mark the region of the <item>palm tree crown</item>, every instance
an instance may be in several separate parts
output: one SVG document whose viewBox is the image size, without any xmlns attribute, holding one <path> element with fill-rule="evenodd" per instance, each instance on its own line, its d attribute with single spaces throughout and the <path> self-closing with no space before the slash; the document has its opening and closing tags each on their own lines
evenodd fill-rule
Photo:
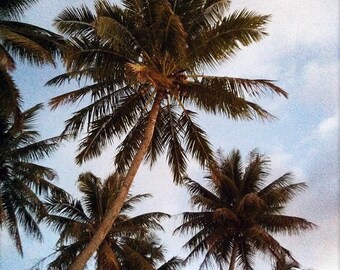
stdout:
<svg viewBox="0 0 340 270">
<path fill-rule="evenodd" d="M 122 177 L 115 175 L 111 175 L 102 183 L 100 179 L 91 173 L 85 173 L 80 175 L 78 181 L 79 189 L 82 195 L 81 200 L 74 199 L 69 195 L 55 197 L 47 200 L 46 206 L 50 214 L 44 220 L 49 226 L 60 234 L 60 237 L 57 244 L 56 259 L 50 263 L 47 269 L 67 269 L 80 251 L 84 248 L 101 222 L 107 208 L 114 200 L 122 183 Z M 127 216 L 127 213 L 133 209 L 135 204 L 150 196 L 149 194 L 143 194 L 134 196 L 129 195 L 124 204 L 120 214 L 111 228 L 109 233 L 98 249 L 96 255 L 97 269 L 104 270 L 108 269 L 115 270 L 132 269 L 141 270 L 155 269 L 157 263 L 164 261 L 164 248 L 159 243 L 154 231 L 162 229 L 159 220 L 170 216 L 166 214 L 158 212 L 142 214 L 134 217 Z M 177 264 L 174 258 L 171 264 Z M 168 267 L 163 269 L 177 269 Z"/>
<path fill-rule="evenodd" d="M 227 157 L 220 156 L 218 167 L 220 174 L 218 182 L 214 182 L 208 177 L 210 188 L 208 189 L 196 182 L 188 179 L 185 184 L 191 195 L 191 201 L 194 207 L 198 208 L 199 212 L 188 212 L 183 214 L 183 224 L 176 229 L 176 233 L 183 233 L 194 232 L 194 236 L 184 245 L 192 251 L 185 260 L 187 261 L 199 255 L 205 255 L 200 269 L 207 268 L 212 263 L 216 263 L 222 270 L 229 264 L 229 270 L 234 270 L 237 263 L 244 269 L 253 269 L 253 257 L 257 251 L 270 256 L 278 266 L 289 261 L 297 263 L 288 250 L 281 246 L 272 235 L 277 233 L 293 235 L 314 228 L 314 224 L 302 218 L 284 215 L 283 211 L 287 203 L 293 199 L 297 193 L 306 187 L 306 183 L 293 183 L 291 174 L 287 173 L 265 186 L 265 180 L 269 173 L 269 159 L 255 151 L 251 152 L 249 162 L 246 168 L 243 168 L 239 151 L 234 151 Z"/>
<path fill-rule="evenodd" d="M 20 132 L 17 128 L 13 118 L 9 118 L 5 120 L 0 118 L 0 227 L 7 229 L 11 238 L 13 239 L 20 254 L 23 255 L 23 251 L 19 229 L 20 225 L 27 234 L 41 240 L 42 236 L 38 226 L 36 222 L 47 213 L 42 202 L 40 200 L 39 195 L 46 195 L 51 192 L 58 195 L 62 191 L 47 180 L 52 180 L 56 177 L 56 173 L 52 169 L 36 164 L 35 162 L 49 155 L 56 150 L 58 144 L 56 139 L 51 139 L 38 141 L 39 133 L 33 129 L 32 122 L 34 121 L 37 111 L 41 108 L 40 104 L 22 113 L 22 122 Z"/>
<path fill-rule="evenodd" d="M 72 118 L 67 121 L 65 132 L 78 136 L 83 129 L 87 129 L 87 136 L 80 142 L 77 162 L 81 163 L 100 154 L 107 144 L 112 143 L 115 137 L 119 138 L 124 134 L 128 134 L 119 147 L 116 162 L 118 172 L 122 173 L 130 167 L 137 151 L 141 147 L 152 106 L 157 107 L 154 132 L 152 132 L 152 142 L 148 147 L 146 158 L 153 164 L 159 154 L 168 151 L 167 157 L 176 181 L 180 181 L 187 165 L 187 153 L 191 153 L 202 165 L 213 156 L 205 133 L 195 122 L 195 112 L 190 110 L 194 108 L 214 114 L 221 114 L 234 119 L 271 118 L 270 114 L 254 103 L 246 100 L 245 96 L 260 96 L 266 91 L 286 96 L 285 92 L 268 80 L 250 80 L 238 78 L 207 76 L 201 75 L 203 68 L 207 66 L 214 68 L 234 55 L 237 50 L 261 39 L 266 35 L 265 28 L 270 16 L 263 16 L 250 11 L 244 10 L 225 15 L 230 1 L 167 1 L 163 0 L 143 1 L 122 1 L 121 7 L 103 0 L 95 1 L 95 14 L 86 6 L 65 9 L 56 20 L 55 25 L 64 34 L 68 36 L 69 46 L 66 59 L 68 72 L 53 79 L 48 83 L 59 85 L 68 80 L 87 78 L 94 83 L 55 98 L 51 100 L 52 109 L 67 103 L 73 103 L 88 95 L 91 99 L 91 104 L 76 112 Z"/>
</svg>

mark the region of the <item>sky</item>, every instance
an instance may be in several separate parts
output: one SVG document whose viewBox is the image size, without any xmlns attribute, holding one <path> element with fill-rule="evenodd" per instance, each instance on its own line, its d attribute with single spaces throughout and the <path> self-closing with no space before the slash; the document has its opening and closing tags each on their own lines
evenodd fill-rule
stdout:
<svg viewBox="0 0 340 270">
<path fill-rule="evenodd" d="M 264 14 L 272 14 L 272 18 L 267 30 L 270 35 L 260 42 L 242 50 L 231 60 L 223 64 L 216 70 L 205 72 L 221 76 L 234 76 L 254 79 L 259 78 L 272 79 L 289 93 L 289 98 L 269 97 L 256 101 L 277 117 L 275 121 L 235 122 L 222 117 L 199 114 L 199 122 L 206 130 L 214 149 L 221 148 L 226 154 L 235 148 L 239 148 L 244 158 L 254 147 L 271 158 L 272 173 L 268 180 L 273 180 L 287 172 L 293 172 L 297 182 L 306 182 L 309 188 L 299 195 L 288 207 L 286 214 L 303 217 L 317 224 L 317 230 L 292 237 L 278 237 L 281 243 L 289 249 L 305 269 L 322 270 L 339 270 L 339 107 L 339 5 L 337 0 L 312 1 L 302 0 L 280 0 L 274 1 L 252 0 L 239 0 L 232 3 L 230 11 L 245 8 Z M 190 210 L 186 189 L 173 185 L 171 175 L 164 158 L 160 158 L 151 171 L 147 166 L 141 168 L 134 182 L 133 193 L 153 193 L 153 198 L 142 203 L 136 214 L 145 211 L 162 211 L 174 215 Z M 56 183 L 77 197 L 76 179 L 80 173 L 89 170 L 104 179 L 112 170 L 116 144 L 108 148 L 99 158 L 86 163 L 81 168 L 74 163 L 76 142 L 65 143 L 50 159 L 43 160 L 42 164 L 52 167 L 58 172 L 59 179 Z M 50 98 L 78 87 L 71 84 L 57 88 L 44 86 L 47 80 L 63 72 L 62 66 L 37 68 L 22 64 L 18 66 L 13 76 L 22 93 L 26 109 L 40 102 L 46 103 Z M 5 233 L 1 232 L 0 245 L 0 269 L 12 270 L 19 269 L 27 269 L 35 264 L 37 260 L 51 253 L 58 236 L 43 228 L 45 241 L 41 244 L 29 238 L 24 239 L 24 259 L 17 255 L 15 248 Z M 64 7 L 84 3 L 92 7 L 92 1 L 42 0 L 25 14 L 24 21 L 51 29 L 53 20 Z M 63 129 L 63 120 L 74 111 L 76 107 L 65 107 L 52 113 L 47 107 L 40 115 L 37 125 L 44 138 L 58 134 Z M 180 221 L 179 217 L 162 224 L 170 232 L 162 234 L 162 239 L 168 250 L 168 258 L 177 255 L 184 257 L 187 252 L 181 248 L 186 238 L 173 237 L 171 232 Z M 188 174 L 192 179 L 202 182 L 205 172 L 193 161 L 189 167 Z M 270 270 L 270 263 L 260 257 L 254 269 Z M 187 266 L 185 270 L 197 269 L 199 262 Z"/>
</svg>

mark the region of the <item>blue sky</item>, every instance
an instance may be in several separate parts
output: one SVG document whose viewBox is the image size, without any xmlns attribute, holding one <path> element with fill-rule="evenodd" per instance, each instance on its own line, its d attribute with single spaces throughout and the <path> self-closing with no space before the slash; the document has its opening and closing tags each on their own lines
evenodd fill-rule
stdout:
<svg viewBox="0 0 340 270">
<path fill-rule="evenodd" d="M 339 154 L 339 14 L 339 4 L 337 0 L 312 1 L 302 0 L 281 0 L 277 1 L 239 0 L 232 4 L 231 10 L 246 8 L 265 14 L 272 14 L 272 21 L 268 28 L 269 36 L 262 41 L 241 51 L 230 61 L 213 71 L 205 72 L 220 75 L 273 79 L 289 93 L 289 99 L 270 97 L 257 101 L 279 119 L 269 122 L 234 122 L 222 117 L 216 117 L 199 114 L 199 121 L 206 130 L 215 149 L 221 148 L 227 153 L 234 148 L 239 148 L 244 157 L 254 148 L 270 156 L 272 161 L 272 180 L 286 172 L 290 171 L 294 173 L 298 182 L 305 181 L 310 187 L 289 206 L 287 213 L 307 218 L 319 226 L 316 230 L 297 237 L 280 237 L 283 244 L 291 250 L 304 269 L 323 270 L 339 270 Z M 173 184 L 165 161 L 162 157 L 151 171 L 146 167 L 142 168 L 135 179 L 134 193 L 153 193 L 154 199 L 144 202 L 138 211 L 163 211 L 174 215 L 189 209 L 187 192 Z M 42 162 L 58 171 L 59 177 L 58 184 L 73 194 L 77 194 L 75 182 L 79 173 L 89 170 L 102 177 L 106 177 L 111 170 L 115 147 L 108 148 L 99 159 L 88 162 L 82 167 L 76 166 L 74 162 L 76 143 L 66 143 L 52 158 Z M 24 97 L 25 107 L 29 107 L 39 102 L 46 102 L 49 98 L 76 87 L 75 85 L 66 85 L 60 88 L 44 87 L 46 81 L 64 70 L 60 67 L 35 68 L 25 65 L 19 65 L 14 77 Z M 46 229 L 44 244 L 40 244 L 30 239 L 25 239 L 24 246 L 25 258 L 16 255 L 14 247 L 5 234 L 0 235 L 0 269 L 12 270 L 30 268 L 37 259 L 52 252 L 56 237 Z M 51 29 L 53 18 L 72 1 L 60 0 L 42 0 L 27 13 L 24 20 Z M 65 107 L 61 110 L 51 112 L 47 109 L 41 114 L 38 123 L 41 132 L 44 137 L 56 135 L 62 130 L 64 119 L 73 111 L 75 107 Z M 186 239 L 173 238 L 169 232 L 163 236 L 169 256 L 186 254 L 180 249 Z M 201 180 L 204 172 L 194 163 L 190 165 L 188 174 L 192 179 Z M 172 230 L 180 219 L 165 223 L 166 228 Z M 255 269 L 270 269 L 269 263 L 263 264 L 260 260 Z M 92 1 L 73 0 L 72 5 L 86 3 L 91 5 Z M 185 269 L 196 269 L 198 264 L 192 264 Z"/>
</svg>

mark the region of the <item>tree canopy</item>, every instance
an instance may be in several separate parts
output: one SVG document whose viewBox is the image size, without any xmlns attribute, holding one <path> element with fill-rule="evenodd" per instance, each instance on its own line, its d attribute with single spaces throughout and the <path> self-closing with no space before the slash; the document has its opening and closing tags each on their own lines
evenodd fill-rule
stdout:
<svg viewBox="0 0 340 270">
<path fill-rule="evenodd" d="M 191 251 L 185 261 L 193 259 L 200 255 L 205 256 L 200 269 L 211 269 L 212 265 L 216 265 L 221 269 L 235 270 L 237 264 L 244 269 L 254 269 L 254 257 L 257 252 L 268 255 L 276 264 L 279 269 L 283 269 L 289 261 L 297 264 L 288 249 L 284 248 L 274 237 L 275 234 L 292 235 L 313 229 L 315 225 L 303 218 L 285 215 L 284 210 L 287 205 L 298 193 L 306 188 L 306 183 L 294 183 L 292 173 L 287 173 L 268 184 L 265 183 L 269 173 L 270 160 L 264 155 L 259 154 L 255 151 L 251 152 L 246 166 L 242 165 L 240 151 L 233 151 L 227 157 L 220 155 L 218 166 L 220 173 L 218 179 L 213 181 L 211 175 L 207 177 L 209 189 L 188 178 L 185 184 L 191 196 L 191 204 L 199 211 L 195 212 L 187 212 L 183 214 L 183 223 L 176 229 L 176 233 L 192 233 L 193 235 L 184 246 Z"/>
</svg>

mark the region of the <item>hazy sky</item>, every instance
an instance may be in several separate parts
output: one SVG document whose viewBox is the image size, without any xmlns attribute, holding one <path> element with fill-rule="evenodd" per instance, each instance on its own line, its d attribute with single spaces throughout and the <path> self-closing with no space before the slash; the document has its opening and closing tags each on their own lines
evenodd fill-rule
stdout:
<svg viewBox="0 0 340 270">
<path fill-rule="evenodd" d="M 289 99 L 270 97 L 257 101 L 279 119 L 271 122 L 234 122 L 221 117 L 199 115 L 200 123 L 206 130 L 215 149 L 221 148 L 227 153 L 234 148 L 239 148 L 244 157 L 254 148 L 270 156 L 272 161 L 272 176 L 267 180 L 272 180 L 286 172 L 290 171 L 294 173 L 298 182 L 304 181 L 308 183 L 309 188 L 299 196 L 289 207 L 287 214 L 304 217 L 318 225 L 318 230 L 293 237 L 280 237 L 282 244 L 291 250 L 304 269 L 323 270 L 339 270 L 339 148 L 339 53 L 339 0 L 310 1 L 304 0 L 278 0 L 274 1 L 254 0 L 239 0 L 232 3 L 231 10 L 246 8 L 265 14 L 272 14 L 272 21 L 268 28 L 269 36 L 262 41 L 245 49 L 230 61 L 211 73 L 218 75 L 273 79 L 289 93 Z M 134 193 L 152 193 L 154 198 L 143 203 L 138 211 L 163 211 L 173 215 L 189 209 L 186 190 L 174 185 L 164 158 L 161 158 L 155 167 L 150 171 L 144 166 L 137 175 L 133 189 Z M 100 158 L 87 163 L 82 167 L 76 166 L 74 162 L 75 143 L 67 143 L 52 158 L 43 162 L 58 172 L 60 185 L 72 194 L 77 195 L 75 182 L 79 173 L 90 170 L 101 177 L 106 177 L 111 170 L 116 147 L 110 147 Z M 26 109 L 39 102 L 46 102 L 50 98 L 65 91 L 75 89 L 77 85 L 66 85 L 60 88 L 44 87 L 44 82 L 63 71 L 62 67 L 41 69 L 23 65 L 19 65 L 14 77 L 23 95 Z M 24 259 L 17 256 L 13 245 L 6 235 L 1 235 L 0 269 L 12 270 L 29 268 L 40 258 L 52 252 L 56 236 L 44 229 L 45 241 L 41 244 L 26 238 L 24 242 Z M 27 13 L 24 20 L 51 29 L 52 21 L 63 7 L 85 3 L 91 6 L 92 1 L 43 0 Z M 76 108 L 72 107 L 65 107 L 61 110 L 51 112 L 47 109 L 41 114 L 38 124 L 43 137 L 54 136 L 62 130 L 64 119 Z M 185 240 L 172 237 L 171 232 L 180 219 L 163 224 L 171 231 L 163 236 L 169 257 L 187 254 L 181 248 Z M 194 162 L 189 169 L 189 176 L 200 182 L 204 173 Z M 260 262 L 254 269 L 270 269 L 269 262 L 264 264 Z M 189 265 L 185 269 L 197 269 L 197 263 Z"/>
</svg>

